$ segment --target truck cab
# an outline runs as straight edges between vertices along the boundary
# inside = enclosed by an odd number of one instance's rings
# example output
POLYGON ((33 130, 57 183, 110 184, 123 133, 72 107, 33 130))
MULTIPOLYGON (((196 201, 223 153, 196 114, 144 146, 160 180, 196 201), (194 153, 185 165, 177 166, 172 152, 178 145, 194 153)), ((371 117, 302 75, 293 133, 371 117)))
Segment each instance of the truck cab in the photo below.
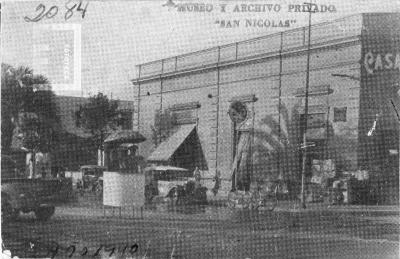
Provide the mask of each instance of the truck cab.
POLYGON ((65 201, 70 194, 72 189, 72 182, 64 178, 50 178, 46 179, 42 178, 30 179, 16 169, 16 164, 11 157, 2 154, 1 159, 1 204, 2 220, 5 221, 11 220, 17 218, 20 212, 27 213, 33 211, 39 220, 47 220, 55 213, 55 205, 60 202, 65 201))

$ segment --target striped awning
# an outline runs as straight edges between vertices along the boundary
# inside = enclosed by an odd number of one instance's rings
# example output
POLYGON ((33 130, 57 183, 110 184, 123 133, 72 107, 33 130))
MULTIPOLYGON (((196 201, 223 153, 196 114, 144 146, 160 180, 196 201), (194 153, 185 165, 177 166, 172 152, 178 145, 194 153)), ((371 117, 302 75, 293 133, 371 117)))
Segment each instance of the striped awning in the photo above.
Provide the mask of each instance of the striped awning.
POLYGON ((187 125, 181 125, 177 131, 165 141, 160 144, 147 159, 147 161, 168 161, 173 155, 176 151, 184 142, 187 138, 192 132, 194 130, 195 130, 196 125, 194 124, 189 124, 187 125))

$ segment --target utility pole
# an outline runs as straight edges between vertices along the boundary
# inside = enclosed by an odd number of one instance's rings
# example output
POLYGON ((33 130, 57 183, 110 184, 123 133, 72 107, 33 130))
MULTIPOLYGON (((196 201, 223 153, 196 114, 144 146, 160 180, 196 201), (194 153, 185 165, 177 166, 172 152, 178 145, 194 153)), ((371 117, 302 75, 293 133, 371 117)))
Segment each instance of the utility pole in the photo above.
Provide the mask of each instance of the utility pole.
POLYGON ((302 144, 303 152, 302 162, 301 185, 301 206, 304 210, 306 208, 305 199, 305 176, 307 164, 307 144, 306 135, 307 131, 308 111, 309 86, 310 68, 310 59, 311 37, 311 16, 313 3, 304 3, 309 5, 308 11, 309 15, 308 24, 308 34, 307 55, 306 80, 305 97, 304 118, 303 141, 303 146, 302 144))

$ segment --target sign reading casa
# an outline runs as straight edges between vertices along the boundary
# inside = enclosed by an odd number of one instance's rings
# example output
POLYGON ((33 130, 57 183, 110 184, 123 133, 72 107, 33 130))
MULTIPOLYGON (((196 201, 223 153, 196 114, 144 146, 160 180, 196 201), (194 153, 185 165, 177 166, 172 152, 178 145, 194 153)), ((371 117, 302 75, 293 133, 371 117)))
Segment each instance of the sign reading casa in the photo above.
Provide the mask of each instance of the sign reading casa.
POLYGON ((377 53, 373 53, 370 51, 365 54, 364 59, 364 66, 368 74, 373 74, 379 71, 396 69, 400 71, 400 53, 383 53, 385 54, 377 53))

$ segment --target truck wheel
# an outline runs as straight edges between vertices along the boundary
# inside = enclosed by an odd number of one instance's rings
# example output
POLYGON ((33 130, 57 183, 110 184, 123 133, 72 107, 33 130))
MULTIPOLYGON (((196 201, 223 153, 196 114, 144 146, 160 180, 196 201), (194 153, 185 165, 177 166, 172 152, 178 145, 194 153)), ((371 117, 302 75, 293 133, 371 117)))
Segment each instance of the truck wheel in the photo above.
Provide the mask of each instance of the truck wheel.
POLYGON ((42 221, 46 221, 53 215, 55 211, 55 207, 53 206, 49 206, 51 207, 42 207, 38 208, 35 210, 35 214, 36 218, 42 221))
POLYGON ((1 207, 1 211, 2 221, 4 222, 8 222, 16 219, 19 213, 15 210, 13 209, 11 204, 7 201, 2 202, 1 207))

